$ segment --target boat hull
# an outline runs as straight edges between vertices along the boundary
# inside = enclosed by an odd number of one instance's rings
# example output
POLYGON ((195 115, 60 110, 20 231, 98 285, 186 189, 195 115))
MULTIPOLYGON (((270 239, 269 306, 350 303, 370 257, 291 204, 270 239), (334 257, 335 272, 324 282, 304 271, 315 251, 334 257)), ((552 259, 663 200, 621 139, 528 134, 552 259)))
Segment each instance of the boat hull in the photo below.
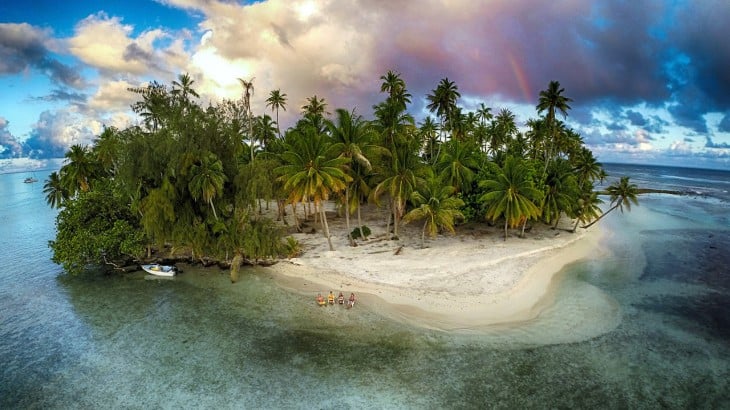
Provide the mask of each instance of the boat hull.
POLYGON ((177 271, 174 266, 162 265, 152 264, 154 265, 141 265, 142 269, 146 272, 152 275, 158 276, 171 277, 176 275, 177 271))

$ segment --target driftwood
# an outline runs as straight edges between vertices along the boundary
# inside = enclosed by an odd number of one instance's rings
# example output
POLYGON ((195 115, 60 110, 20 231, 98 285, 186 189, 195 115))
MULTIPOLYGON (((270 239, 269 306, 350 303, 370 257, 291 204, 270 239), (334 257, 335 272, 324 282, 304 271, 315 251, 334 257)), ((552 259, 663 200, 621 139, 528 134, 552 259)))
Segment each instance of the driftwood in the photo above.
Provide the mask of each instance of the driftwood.
POLYGON ((400 246, 395 250, 394 255, 400 255, 401 252, 403 248, 403 245, 400 246))

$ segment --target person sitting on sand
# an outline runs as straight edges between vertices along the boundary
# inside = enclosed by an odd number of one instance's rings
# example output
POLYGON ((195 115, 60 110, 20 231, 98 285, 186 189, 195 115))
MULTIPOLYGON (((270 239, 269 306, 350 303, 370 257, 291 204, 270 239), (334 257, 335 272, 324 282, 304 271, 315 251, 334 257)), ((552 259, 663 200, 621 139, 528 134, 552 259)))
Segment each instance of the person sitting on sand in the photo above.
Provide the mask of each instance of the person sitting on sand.
POLYGON ((337 297, 338 303, 338 304, 343 305, 345 300, 344 296, 342 292, 340 292, 338 298, 337 297))
POLYGON ((321 306, 325 305, 325 301, 322 295, 319 293, 316 298, 316 301, 319 306, 321 306))
POLYGON ((351 308, 354 307, 355 301, 355 297, 354 293, 351 293, 351 294, 348 301, 347 308, 351 308))
POLYGON ((335 297, 332 291, 330 291, 328 297, 328 303, 331 305, 333 305, 335 300, 335 297))

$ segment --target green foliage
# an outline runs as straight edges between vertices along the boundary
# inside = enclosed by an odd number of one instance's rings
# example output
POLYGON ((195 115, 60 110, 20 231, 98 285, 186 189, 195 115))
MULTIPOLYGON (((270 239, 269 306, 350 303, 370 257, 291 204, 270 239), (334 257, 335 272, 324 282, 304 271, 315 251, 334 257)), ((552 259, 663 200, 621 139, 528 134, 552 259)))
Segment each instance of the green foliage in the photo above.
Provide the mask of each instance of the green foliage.
POLYGON ((358 239, 362 237, 362 236, 366 237, 370 236, 371 235, 371 231, 369 227, 365 225, 363 225, 359 228, 357 227, 353 229, 353 230, 350 235, 353 239, 358 239), (361 234, 362 231, 362 235, 361 234))
POLYGON ((139 225, 138 217, 131 213, 120 197, 115 194, 106 184, 87 192, 81 192, 75 200, 66 202, 66 207, 59 212, 56 223, 57 229, 56 240, 48 242, 53 252, 52 260, 63 266, 67 273, 78 274, 90 268, 105 266, 121 265, 144 254, 145 237, 139 225))
POLYGON ((291 236, 287 236, 285 246, 286 250, 286 254, 288 258, 292 258, 296 257, 300 255, 302 251, 302 247, 299 241, 291 236))
MULTIPOLYGON (((274 89, 265 103, 277 116, 252 116, 253 79, 241 80, 243 98, 201 108, 192 78, 183 73, 169 86, 155 82, 129 90, 141 98, 131 107, 141 118, 140 125, 124 129, 106 128, 91 147, 73 146, 66 155, 67 163, 44 184, 47 204, 60 208, 57 239, 51 242, 55 260, 73 274, 92 266, 138 258, 149 245, 192 251, 194 258, 246 258, 254 261, 302 251, 292 237, 283 242, 281 229, 254 207, 270 200, 319 204, 334 197, 344 197, 347 220, 366 201, 388 205, 397 238, 400 219, 412 212, 407 220, 426 219, 424 234, 452 228, 461 218, 471 222, 485 215, 510 227, 541 216, 547 221, 557 221, 562 213, 586 223, 596 217, 598 200, 592 191, 594 182, 606 175, 579 136, 555 117, 568 114, 570 100, 557 82, 551 82, 535 107, 541 118, 527 121, 527 132, 519 132, 514 114, 505 108, 494 113, 482 103, 474 113, 456 105, 460 97, 457 84, 445 77, 426 99, 438 122, 428 118, 418 127, 408 109, 412 97, 399 73, 391 71, 381 77, 385 100, 373 106, 372 121, 343 108, 336 108, 331 119, 325 99, 313 95, 302 109, 304 114, 293 129, 279 130, 278 109, 286 110, 286 94, 274 89), (432 166, 441 180, 428 174, 432 166)), ((635 205, 632 186, 626 180, 621 187, 609 188, 613 209, 635 205)), ((329 240, 326 215, 319 206, 324 230, 329 240)), ((352 238, 361 238, 360 228, 352 230, 352 238)), ((364 237, 372 232, 363 225, 364 237)))

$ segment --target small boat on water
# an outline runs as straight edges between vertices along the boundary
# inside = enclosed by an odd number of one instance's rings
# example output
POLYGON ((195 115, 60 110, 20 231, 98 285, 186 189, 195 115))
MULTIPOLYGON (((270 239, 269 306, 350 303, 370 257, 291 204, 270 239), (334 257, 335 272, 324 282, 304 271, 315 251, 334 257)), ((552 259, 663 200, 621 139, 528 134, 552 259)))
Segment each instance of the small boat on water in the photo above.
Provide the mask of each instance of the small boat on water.
POLYGON ((38 181, 38 180, 32 177, 26 177, 23 182, 26 183, 34 183, 38 181))
POLYGON ((148 265, 141 265, 142 269, 146 272, 153 275, 171 277, 176 275, 177 271, 176 267, 174 266, 155 264, 150 264, 148 265))

